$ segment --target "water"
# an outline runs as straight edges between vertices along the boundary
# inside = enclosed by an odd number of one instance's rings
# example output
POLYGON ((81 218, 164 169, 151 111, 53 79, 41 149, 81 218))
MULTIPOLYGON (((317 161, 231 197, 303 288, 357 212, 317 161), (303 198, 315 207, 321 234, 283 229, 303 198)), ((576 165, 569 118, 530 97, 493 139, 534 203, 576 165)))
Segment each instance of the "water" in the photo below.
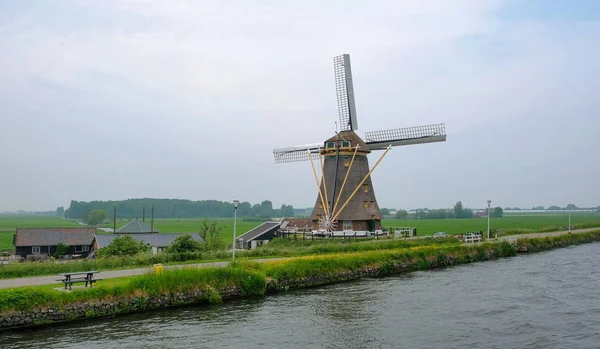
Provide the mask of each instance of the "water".
POLYGON ((599 258, 600 244, 589 244, 554 251, 489 262, 472 264, 436 271, 423 271, 404 276, 365 280, 296 291, 265 297, 232 301, 222 305, 190 307, 130 315, 111 319, 99 319, 39 329, 0 334, 0 346, 13 349, 42 346, 51 348, 324 348, 600 348, 600 263, 599 258))

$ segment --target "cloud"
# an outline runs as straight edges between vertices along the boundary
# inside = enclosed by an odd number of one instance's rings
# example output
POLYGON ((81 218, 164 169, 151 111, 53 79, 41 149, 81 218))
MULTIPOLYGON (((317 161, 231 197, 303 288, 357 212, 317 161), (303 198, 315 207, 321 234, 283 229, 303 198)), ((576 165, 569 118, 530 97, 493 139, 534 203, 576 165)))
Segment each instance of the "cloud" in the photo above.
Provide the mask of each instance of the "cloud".
MULTIPOLYGON (((449 144, 460 137, 470 138, 490 125, 499 125, 496 131, 511 132, 507 125, 525 120, 558 120, 569 118, 586 128, 599 122, 593 118, 600 106, 593 92, 598 90, 600 49, 590 43, 600 41, 599 18, 572 10, 562 18, 557 7, 554 14, 516 1, 332 1, 328 2, 139 0, 133 1, 64 1, 52 2, 2 3, 0 9, 0 100, 5 111, 0 118, 10 131, 0 142, 0 154, 10 157, 9 165, 42 144, 46 151, 64 160, 51 174, 42 175, 34 169, 53 164, 36 155, 24 165, 31 171, 30 180, 77 180, 78 188, 44 189, 35 197, 17 172, 0 174, 0 183, 14 191, 10 198, 0 199, 0 209, 48 207, 76 198, 82 200, 137 196, 177 196, 198 199, 225 199, 236 194, 251 202, 265 199, 302 206, 312 205, 314 198, 310 176, 300 175, 307 164, 273 165, 271 148, 322 141, 331 135, 337 116, 331 57, 343 53, 351 53, 360 132, 446 121, 449 143, 396 150, 404 157, 392 157, 390 174, 407 165, 428 174, 414 180, 415 189, 394 189, 394 176, 382 176, 378 197, 382 206, 433 206, 445 204, 460 193, 449 193, 445 198, 421 194, 417 188, 439 177, 433 157, 449 150, 465 153, 483 146, 479 143, 458 142, 462 149, 449 144), (97 168, 87 179, 115 187, 102 191, 73 176, 71 157, 78 156, 78 166, 97 168), (131 177, 110 170, 127 164, 131 177), (240 170, 246 180, 242 183, 235 182, 240 170), (412 199, 397 203, 398 194, 412 199), (292 181, 298 189, 286 189, 292 181), (151 162, 154 172, 145 171, 151 162)), ((540 141, 540 135, 516 137, 492 131, 490 137, 515 141, 521 148, 540 141)), ((469 179, 475 175, 457 165, 451 171, 469 179)), ((462 189, 476 201, 478 193, 467 186, 462 189)), ((598 167, 589 165, 588 171, 598 174, 598 167)), ((566 180, 563 174, 547 183, 566 180)), ((505 159, 501 167, 511 167, 511 160, 505 159)), ((544 161, 539 171, 551 165, 544 161)), ((560 163, 568 152, 555 159, 560 163)), ((449 178, 457 187, 460 180, 449 178)), ((535 167, 526 172, 535 176, 535 167)))

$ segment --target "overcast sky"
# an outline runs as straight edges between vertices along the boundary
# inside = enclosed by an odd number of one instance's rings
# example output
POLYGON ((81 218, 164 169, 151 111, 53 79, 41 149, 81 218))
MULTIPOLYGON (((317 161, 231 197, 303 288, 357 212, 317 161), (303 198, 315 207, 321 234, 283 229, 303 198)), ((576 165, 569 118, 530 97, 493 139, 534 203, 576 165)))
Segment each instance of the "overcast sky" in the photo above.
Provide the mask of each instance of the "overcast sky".
MULTIPOLYGON (((351 54, 359 132, 445 122, 448 135, 447 142, 393 148, 373 173, 374 191, 382 208, 450 207, 459 199, 468 207, 484 207, 488 198, 498 206, 600 205, 600 2, 593 0, 473 0, 305 1, 57 0, 8 0, 0 2, 0 210, 49 210, 72 201, 109 200, 141 197, 259 201, 270 199, 276 207, 284 203, 300 207, 312 206, 316 198, 316 187, 309 162, 274 164, 272 149, 322 141, 333 134, 337 117, 332 57, 344 53, 351 54)), ((372 166, 382 152, 375 152, 369 157, 372 166)))

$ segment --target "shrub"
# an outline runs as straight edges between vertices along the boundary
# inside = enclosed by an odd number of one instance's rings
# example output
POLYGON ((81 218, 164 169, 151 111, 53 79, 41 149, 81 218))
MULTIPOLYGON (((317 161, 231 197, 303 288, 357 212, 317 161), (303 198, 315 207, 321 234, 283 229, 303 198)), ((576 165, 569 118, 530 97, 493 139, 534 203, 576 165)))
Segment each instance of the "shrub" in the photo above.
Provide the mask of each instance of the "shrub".
POLYGON ((177 237, 173 243, 167 248, 166 253, 179 253, 192 252, 196 252, 201 250, 203 246, 200 242, 193 239, 191 235, 182 235, 177 237))
POLYGON ((123 235, 125 236, 120 236, 112 240, 110 244, 104 247, 99 249, 95 254, 99 257, 124 256, 130 256, 135 255, 139 253, 145 252, 149 252, 150 247, 142 241, 135 241, 132 237, 128 235, 123 235))

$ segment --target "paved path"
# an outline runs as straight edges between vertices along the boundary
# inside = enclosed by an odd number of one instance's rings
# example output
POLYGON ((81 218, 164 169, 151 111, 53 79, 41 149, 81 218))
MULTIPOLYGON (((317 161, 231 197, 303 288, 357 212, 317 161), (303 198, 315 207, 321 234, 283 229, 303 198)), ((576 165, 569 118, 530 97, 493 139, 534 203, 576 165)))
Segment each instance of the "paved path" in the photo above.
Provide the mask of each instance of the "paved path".
MULTIPOLYGON (((61 283, 56 281, 56 280, 60 278, 57 274, 52 276, 28 277, 24 278, 2 279, 0 281, 0 288, 5 288, 53 284, 61 283)), ((96 277, 105 279, 132 276, 143 274, 151 271, 154 267, 148 267, 144 268, 104 271, 98 273, 96 277)), ((165 266, 164 269, 171 269, 189 267, 207 268, 212 267, 225 267, 231 263, 228 261, 224 261, 222 262, 213 262, 165 266)), ((256 259, 251 261, 261 263, 266 261, 281 260, 286 259, 291 257, 287 257, 283 258, 256 259)))
MULTIPOLYGON (((58 275, 51 276, 31 277, 24 278, 6 279, 0 279, 0 288, 5 288, 40 285, 57 284, 58 275)), ((117 270, 99 272, 97 277, 105 279, 131 276, 143 274, 152 270, 152 266, 144 268, 117 270)), ((229 260, 221 262, 214 262, 165 266, 164 269, 170 269, 188 267, 208 268, 209 267, 224 267, 230 264, 229 260)), ((560 231, 556 232, 524 234, 503 237, 506 238, 517 238, 536 237, 557 236, 569 233, 569 231, 560 231)), ((294 257, 285 257, 282 258, 256 259, 251 261, 260 263, 268 261, 289 259, 294 257)), ((594 230, 598 230, 598 228, 589 228, 591 229, 572 230, 571 233, 582 233, 594 230)))

